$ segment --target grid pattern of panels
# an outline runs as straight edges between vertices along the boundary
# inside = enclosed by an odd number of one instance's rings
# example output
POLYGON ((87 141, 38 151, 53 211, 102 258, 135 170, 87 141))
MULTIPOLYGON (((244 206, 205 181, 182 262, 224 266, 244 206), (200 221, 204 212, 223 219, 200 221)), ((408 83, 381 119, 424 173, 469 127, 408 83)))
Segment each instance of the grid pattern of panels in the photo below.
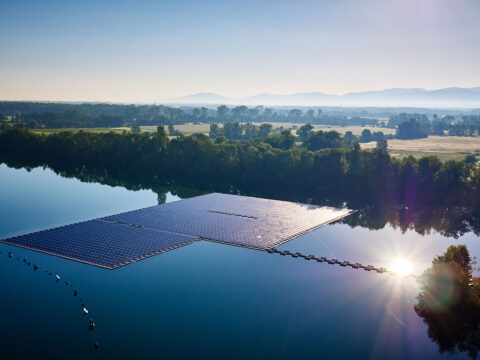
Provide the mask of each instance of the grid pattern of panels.
POLYGON ((6 243, 54 255, 111 269, 137 261, 196 241, 196 237, 153 230, 144 229, 97 220, 93 220, 19 236, 3 240, 6 243))
POLYGON ((147 228, 169 231, 238 245, 264 249, 271 248, 288 240, 326 224, 344 217, 352 213, 350 209, 341 209, 248 197, 214 193, 189 199, 106 217, 105 220, 137 225, 147 228))

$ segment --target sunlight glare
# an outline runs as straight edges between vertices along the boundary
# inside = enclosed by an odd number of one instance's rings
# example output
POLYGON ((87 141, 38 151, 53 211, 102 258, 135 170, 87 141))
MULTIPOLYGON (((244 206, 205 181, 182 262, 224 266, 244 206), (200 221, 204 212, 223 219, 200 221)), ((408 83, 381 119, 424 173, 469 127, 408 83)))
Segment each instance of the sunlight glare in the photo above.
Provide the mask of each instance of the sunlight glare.
POLYGON ((404 276, 410 274, 412 271, 412 266, 411 262, 407 259, 403 258, 400 258, 395 260, 392 264, 391 270, 396 274, 404 276))

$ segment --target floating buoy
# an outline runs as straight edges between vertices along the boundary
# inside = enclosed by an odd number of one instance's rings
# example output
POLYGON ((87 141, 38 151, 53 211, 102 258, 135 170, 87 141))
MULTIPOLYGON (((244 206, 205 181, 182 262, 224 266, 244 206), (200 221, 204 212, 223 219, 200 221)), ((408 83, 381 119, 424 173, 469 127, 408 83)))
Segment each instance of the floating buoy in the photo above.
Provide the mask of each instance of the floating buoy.
POLYGON ((10 251, 8 254, 9 259, 10 258, 14 257, 13 256, 13 255, 10 251))
POLYGON ((84 315, 87 315, 88 314, 88 310, 84 307, 83 309, 84 315))
POLYGON ((59 275, 58 274, 55 276, 57 281, 59 281, 61 279, 59 275))
POLYGON ((99 349, 99 345, 97 341, 94 346, 94 349, 97 350, 99 349))
POLYGON ((27 263, 27 259, 28 258, 24 257, 23 262, 26 263, 27 263))
POLYGON ((91 318, 89 321, 89 328, 90 330, 94 330, 95 326, 95 324, 91 318))
POLYGON ((77 290, 73 290, 73 296, 77 296, 78 294, 77 290))
POLYGON ((38 269, 38 267, 35 263, 33 267, 34 271, 38 269))

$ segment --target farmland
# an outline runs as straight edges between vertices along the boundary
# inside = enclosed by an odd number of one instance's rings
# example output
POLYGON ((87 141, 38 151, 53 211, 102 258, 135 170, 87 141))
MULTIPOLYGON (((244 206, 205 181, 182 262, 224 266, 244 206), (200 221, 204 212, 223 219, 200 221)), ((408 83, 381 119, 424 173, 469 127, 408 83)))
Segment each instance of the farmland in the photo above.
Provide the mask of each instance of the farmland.
MULTIPOLYGON (((403 157, 411 155, 417 158, 434 155, 439 157, 442 160, 460 160, 471 154, 480 157, 480 137, 437 136, 429 136, 428 138, 411 140, 400 140, 398 139, 388 140, 388 150, 392 156, 399 157, 403 157)), ((362 149, 370 149, 375 148, 376 144, 375 142, 361 144, 362 149)))

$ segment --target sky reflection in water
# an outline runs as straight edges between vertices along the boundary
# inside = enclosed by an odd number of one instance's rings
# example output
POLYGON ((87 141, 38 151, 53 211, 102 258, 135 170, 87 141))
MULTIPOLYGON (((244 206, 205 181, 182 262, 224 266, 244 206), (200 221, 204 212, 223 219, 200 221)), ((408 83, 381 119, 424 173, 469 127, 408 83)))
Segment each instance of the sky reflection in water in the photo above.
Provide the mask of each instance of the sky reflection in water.
MULTIPOLYGON (((0 286, 5 290, 0 298, 0 306, 9 310, 2 322, 0 344, 10 357, 34 357, 38 354, 79 359, 88 356, 126 358, 184 357, 237 358, 317 358, 321 356, 345 358, 430 358, 439 356, 436 345, 428 339, 426 327, 413 309, 418 287, 414 279, 346 268, 209 242, 199 242, 113 271, 109 271, 30 251, 0 244, 0 286), (26 256, 41 267, 57 272, 74 283, 86 300, 97 325, 94 335, 86 329, 79 305, 69 291, 41 272, 35 272, 20 261, 6 258, 9 250, 21 258, 26 256), (93 341, 99 338, 101 350, 96 355, 92 349, 93 341)), ((48 170, 36 169, 29 173, 0 165, 0 237, 52 227, 156 204, 158 195, 148 190, 134 191, 63 178, 48 170)), ((404 233, 389 226, 376 231, 337 223, 317 230, 282 245, 281 249, 391 268, 397 259, 409 259, 414 274, 420 273, 451 244, 466 243, 472 255, 479 253, 478 237, 470 233, 457 240, 436 234, 421 236, 411 229, 404 233)), ((167 201, 176 199, 168 193, 167 201)))

